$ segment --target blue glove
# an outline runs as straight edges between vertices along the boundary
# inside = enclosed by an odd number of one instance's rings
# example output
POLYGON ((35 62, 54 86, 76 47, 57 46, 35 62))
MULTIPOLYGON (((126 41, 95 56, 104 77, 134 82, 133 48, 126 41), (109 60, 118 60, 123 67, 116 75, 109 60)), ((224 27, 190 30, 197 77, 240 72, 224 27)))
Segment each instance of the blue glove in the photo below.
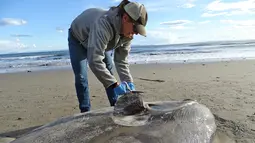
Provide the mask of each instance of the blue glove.
POLYGON ((135 86, 133 82, 127 82, 128 85, 131 91, 135 91, 135 86))
POLYGON ((114 90, 115 94, 120 95, 122 95, 130 91, 128 89, 128 84, 125 82, 123 82, 121 83, 117 86, 114 88, 114 90))
POLYGON ((114 106, 116 102, 119 95, 122 95, 130 91, 128 89, 128 84, 125 82, 123 82, 119 84, 117 83, 115 83, 106 89, 106 91, 108 98, 109 101, 111 106, 114 106))

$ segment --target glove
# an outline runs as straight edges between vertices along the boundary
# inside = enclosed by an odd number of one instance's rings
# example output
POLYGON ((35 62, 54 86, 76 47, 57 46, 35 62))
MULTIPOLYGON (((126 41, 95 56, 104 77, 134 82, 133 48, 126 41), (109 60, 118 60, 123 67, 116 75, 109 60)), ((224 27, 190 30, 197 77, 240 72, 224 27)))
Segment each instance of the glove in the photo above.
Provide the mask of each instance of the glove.
POLYGON ((128 87, 128 86, 127 82, 123 82, 119 84, 117 83, 115 83, 107 88, 106 87, 106 91, 108 98, 109 101, 111 106, 114 106, 116 102, 119 95, 122 95, 128 92, 129 92, 128 87))
POLYGON ((128 92, 129 92, 129 88, 127 82, 123 82, 119 84, 114 88, 114 92, 118 95, 122 95, 128 92))
POLYGON ((131 91, 135 91, 135 86, 133 82, 127 82, 128 85, 131 91))

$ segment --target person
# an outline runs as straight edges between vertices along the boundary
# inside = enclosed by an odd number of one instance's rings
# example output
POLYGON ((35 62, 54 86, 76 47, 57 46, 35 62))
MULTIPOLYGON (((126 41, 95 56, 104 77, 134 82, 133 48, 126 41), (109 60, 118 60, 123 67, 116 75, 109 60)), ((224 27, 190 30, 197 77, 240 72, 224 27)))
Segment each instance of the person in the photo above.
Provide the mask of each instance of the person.
POLYGON ((69 29, 68 36, 68 42, 71 65, 73 70, 75 81, 75 87, 81 113, 89 111, 91 107, 87 73, 87 66, 89 66, 91 70, 99 81, 102 83, 107 95, 111 107, 114 106, 118 97, 119 96, 135 90, 135 87, 133 79, 129 69, 128 56, 131 49, 131 43, 133 39, 133 36, 139 34, 146 37, 146 31, 145 27, 147 23, 148 15, 144 5, 136 2, 131 2, 127 0, 123 0, 118 6, 112 7, 107 10, 96 8, 91 8, 84 11, 73 20, 69 29), (120 82, 118 82, 113 73, 113 61, 119 76, 120 82))

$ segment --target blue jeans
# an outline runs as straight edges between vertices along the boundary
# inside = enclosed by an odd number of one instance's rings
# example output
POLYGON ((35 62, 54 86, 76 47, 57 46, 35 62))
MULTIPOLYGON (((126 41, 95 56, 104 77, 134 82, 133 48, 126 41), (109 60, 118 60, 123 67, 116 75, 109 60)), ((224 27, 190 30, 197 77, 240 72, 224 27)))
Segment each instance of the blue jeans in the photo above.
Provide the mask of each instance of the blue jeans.
MULTIPOLYGON (((79 103, 79 108, 81 112, 85 112, 89 111, 91 107, 90 100, 89 90, 87 72, 87 51, 79 42, 76 38, 74 38, 71 32, 71 29, 69 29, 68 36, 68 42, 70 58, 71 63, 75 78, 75 87, 77 96, 79 103)), ((113 68, 112 57, 112 53, 108 52, 105 52, 105 59, 103 60, 106 65, 106 68, 111 72, 109 73, 113 74, 113 68)))

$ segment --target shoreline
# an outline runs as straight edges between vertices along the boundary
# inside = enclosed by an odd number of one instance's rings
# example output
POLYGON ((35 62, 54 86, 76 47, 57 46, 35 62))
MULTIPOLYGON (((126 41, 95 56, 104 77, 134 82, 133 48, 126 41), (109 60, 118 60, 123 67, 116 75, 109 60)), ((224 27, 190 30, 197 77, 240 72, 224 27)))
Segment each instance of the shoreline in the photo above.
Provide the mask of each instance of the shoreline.
MULTIPOLYGON (((138 63, 140 62, 134 62, 130 63, 130 66, 135 65, 151 65, 155 64, 168 65, 174 65, 191 64, 209 64, 213 63, 228 62, 234 62, 247 61, 251 61, 255 60, 255 57, 251 57, 249 58, 241 58, 229 59, 207 60, 200 60, 196 61, 188 60, 177 61, 169 62, 147 62, 149 63, 144 62, 138 63)), ((57 66, 40 66, 28 68, 14 68, 6 69, 9 71, 4 70, 0 70, 0 74, 17 73, 29 72, 33 72, 55 70, 71 70, 71 64, 67 65, 57 66)))
MULTIPOLYGON (((255 60, 255 56, 254 58, 244 58, 234 59, 216 60, 211 60, 213 61, 207 60, 191 61, 185 60, 177 62, 158 62, 144 63, 146 62, 141 63, 133 62, 135 63, 130 63, 130 66, 137 65, 152 65, 156 64, 163 65, 175 65, 192 64, 209 64, 225 62, 238 62, 247 61, 251 61, 255 60)), ((16 73, 31 72, 49 71, 52 70, 72 70, 71 68, 71 64, 67 65, 61 66, 41 66, 29 68, 20 68, 14 69, 7 71, 3 72, 3 71, 0 72, 0 76, 2 74, 16 73)))
MULTIPOLYGON (((255 60, 243 60, 235 61, 202 63, 160 64, 134 64, 130 65, 130 69, 133 76, 137 91, 138 90, 144 91, 144 101, 151 101, 180 100, 187 99, 194 99, 210 108, 213 113, 228 123, 229 129, 236 128, 237 132, 229 133, 232 137, 241 139, 250 138, 255 140, 255 60)), ((63 70, 54 70, 38 71, 0 74, 0 96, 1 100, 0 121, 0 134, 41 125, 55 120, 59 118, 79 113, 77 99, 75 94, 73 74, 71 68, 63 70)), ((90 70, 88 73, 92 106, 92 110, 105 107, 110 107, 102 84, 96 78, 90 70)), ((231 131, 226 130, 227 133, 231 131)))

